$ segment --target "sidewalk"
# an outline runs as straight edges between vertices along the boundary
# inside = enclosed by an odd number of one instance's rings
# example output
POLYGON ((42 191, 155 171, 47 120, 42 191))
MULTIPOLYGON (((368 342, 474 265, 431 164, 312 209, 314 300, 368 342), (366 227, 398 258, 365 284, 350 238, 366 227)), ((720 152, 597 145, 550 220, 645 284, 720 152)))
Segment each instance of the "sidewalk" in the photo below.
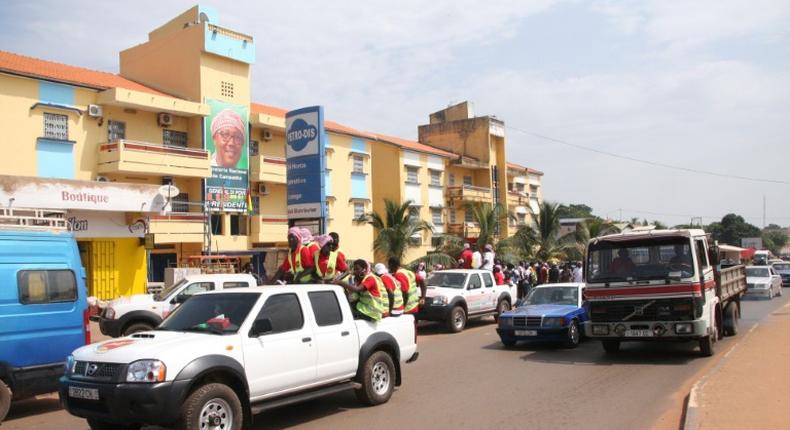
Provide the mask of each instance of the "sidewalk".
POLYGON ((692 390, 687 408, 685 430, 712 429, 790 429, 790 304, 776 310, 748 333, 744 332, 738 333, 745 338, 726 355, 721 362, 696 384, 692 390))

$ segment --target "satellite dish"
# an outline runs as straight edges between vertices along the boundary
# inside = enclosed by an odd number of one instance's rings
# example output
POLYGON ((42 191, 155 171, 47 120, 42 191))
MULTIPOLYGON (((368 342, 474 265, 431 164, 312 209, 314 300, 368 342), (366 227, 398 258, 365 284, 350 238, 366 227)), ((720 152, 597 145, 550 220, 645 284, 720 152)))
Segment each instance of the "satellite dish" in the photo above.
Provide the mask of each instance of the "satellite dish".
POLYGON ((176 186, 172 185, 163 185, 158 189, 158 193, 169 200, 171 198, 179 195, 180 191, 179 190, 176 186))

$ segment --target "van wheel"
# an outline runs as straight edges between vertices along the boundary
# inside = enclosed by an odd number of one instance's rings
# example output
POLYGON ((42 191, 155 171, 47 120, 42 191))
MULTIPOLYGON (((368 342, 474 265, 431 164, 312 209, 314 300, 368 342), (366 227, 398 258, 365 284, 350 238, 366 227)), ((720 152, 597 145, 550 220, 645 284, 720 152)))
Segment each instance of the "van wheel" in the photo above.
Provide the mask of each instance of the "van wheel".
POLYGON ((391 397, 394 389, 395 373, 395 367, 391 356, 387 353, 383 351, 377 351, 370 356, 365 362, 358 382, 363 386, 354 391, 359 401, 372 406, 387 402, 391 397))
POLYGON ((219 383, 208 383, 198 388, 190 394, 182 406, 181 415, 175 427, 178 430, 216 429, 231 430, 241 430, 243 421, 243 414, 241 402, 235 392, 229 386, 219 383))
POLYGON ((460 306, 456 305, 450 312, 446 323, 448 330, 452 333, 458 333, 464 329, 467 321, 467 316, 465 310, 460 306))
POLYGON ((154 328, 150 324, 144 323, 133 323, 125 328, 123 335, 128 336, 135 333, 145 331, 151 330, 154 328))
POLYGON ((87 421, 89 426, 91 430, 139 430, 141 427, 141 425, 131 424, 133 425, 125 425, 107 422, 91 418, 88 418, 87 421))
POLYGON ((4 381, 0 380, 0 424, 5 418, 9 410, 12 396, 12 392, 10 388, 6 385, 4 381))
POLYGON ((498 323, 499 316, 503 313, 509 311, 511 308, 510 303, 506 300, 502 299, 504 300, 500 300, 498 304, 496 309, 496 313, 494 316, 494 321, 498 323))

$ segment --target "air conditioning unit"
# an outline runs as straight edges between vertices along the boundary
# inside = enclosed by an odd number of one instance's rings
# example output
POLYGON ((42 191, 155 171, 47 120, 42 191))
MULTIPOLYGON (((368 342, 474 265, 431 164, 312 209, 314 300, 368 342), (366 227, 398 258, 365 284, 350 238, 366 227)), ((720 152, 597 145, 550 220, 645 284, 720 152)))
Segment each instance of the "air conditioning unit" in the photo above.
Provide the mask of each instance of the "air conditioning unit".
POLYGON ((262 135, 262 140, 267 141, 268 141, 272 140, 273 136, 272 132, 270 130, 266 129, 265 128, 262 132, 261 137, 262 135))
POLYGON ((103 116, 103 110, 101 106, 93 104, 89 104, 88 107, 88 115, 91 117, 95 118, 99 118, 103 116))
POLYGON ((258 194, 263 195, 268 195, 269 193, 268 191, 265 183, 258 183, 258 194))
POLYGON ((98 177, 97 175, 95 180, 99 182, 111 182, 110 178, 107 178, 109 177, 99 175, 98 177))
POLYGON ((171 114, 163 112, 164 113, 159 113, 157 118, 158 120, 158 125, 162 127, 167 127, 172 125, 173 119, 171 114))

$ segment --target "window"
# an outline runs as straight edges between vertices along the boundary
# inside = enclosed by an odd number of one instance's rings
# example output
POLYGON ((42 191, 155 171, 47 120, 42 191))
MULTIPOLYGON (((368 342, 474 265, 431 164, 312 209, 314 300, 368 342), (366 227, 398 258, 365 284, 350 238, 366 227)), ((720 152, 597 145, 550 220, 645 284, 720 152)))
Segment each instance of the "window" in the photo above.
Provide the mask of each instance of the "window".
POLYGON ((163 130, 163 144, 166 146, 187 148, 187 133, 178 131, 170 130, 163 130))
POLYGON ((212 235, 223 235, 222 220, 223 216, 220 214, 212 214, 210 218, 210 223, 211 231, 212 235))
POLYGON ((468 289, 478 289, 482 287, 482 284, 480 278, 477 274, 471 274, 469 280, 468 289))
POLYGON ((485 273, 482 275, 485 285, 486 288, 490 288, 493 287, 494 283, 492 277, 493 276, 489 273, 485 273))
POLYGON ((247 236, 247 216, 243 215, 230 215, 230 231, 231 236, 247 236))
POLYGON ((112 142, 126 138, 125 133, 125 123, 120 121, 108 120, 108 142, 112 142))
POLYGON ((464 211, 464 222, 474 222, 474 219, 472 211, 467 209, 467 210, 464 211))
POLYGON ((249 284, 247 282, 239 281, 234 281, 232 282, 224 282, 223 285, 223 289, 242 288, 248 287, 249 284))
POLYGON ((526 224, 526 214, 522 213, 518 213, 517 215, 517 219, 519 224, 526 224))
POLYGON ((464 175, 463 180, 464 185, 472 186, 472 177, 470 176, 465 176, 464 175))
POLYGON ((76 279, 74 273, 70 270, 62 269, 64 270, 26 270, 18 272, 17 278, 19 297, 19 302, 24 305, 31 304, 39 304, 65 302, 72 302, 76 300, 77 296, 77 292, 76 279))
POLYGON ((452 224, 456 224, 457 221, 456 214, 455 210, 452 210, 452 208, 449 212, 449 223, 452 224))
POLYGON ((362 156, 354 155, 353 158, 353 170, 351 170, 355 173, 364 173, 364 161, 362 156))
POLYGON ((703 240, 696 240, 698 257, 698 262, 700 266, 703 270, 709 267, 707 255, 705 244, 703 240))
POLYGON ((440 225, 443 223, 442 216, 442 210, 440 209, 431 209, 432 224, 436 225, 440 225))
POLYGON ((364 217, 365 211, 365 207, 364 203, 360 202, 355 202, 354 205, 354 218, 356 219, 360 219, 364 217))
POLYGON ((441 186, 441 173, 440 171, 430 170, 430 185, 435 186, 441 186))
POLYGON ((44 113, 44 137, 46 138, 60 140, 68 140, 68 117, 64 115, 48 113, 44 113))
POLYGON ((317 326, 328 326, 342 323, 343 318, 335 292, 327 291, 320 291, 318 292, 312 292, 308 293, 311 304, 316 320, 317 326))
POLYGON ((249 155, 252 156, 257 156, 259 153, 259 142, 255 140, 250 140, 249 143, 249 155))
POLYGON ((171 198, 171 211, 173 212, 182 213, 189 212, 189 204, 188 206, 189 197, 188 193, 181 193, 176 196, 171 198))
POLYGON ((454 186, 455 184, 455 178, 454 174, 449 174, 448 179, 448 185, 450 186, 454 186))
POLYGON ((406 169, 407 176, 406 181, 408 183, 414 184, 418 184, 418 176, 419 168, 415 167, 407 166, 406 169))
POLYGON ((266 335, 268 335, 302 329, 304 323, 302 310, 296 294, 279 294, 271 296, 267 299, 257 318, 258 319, 269 319, 273 330, 266 335))
POLYGON ((214 282, 197 282, 191 284, 188 286, 177 295, 182 296, 191 296, 197 293, 205 292, 214 290, 214 282))

